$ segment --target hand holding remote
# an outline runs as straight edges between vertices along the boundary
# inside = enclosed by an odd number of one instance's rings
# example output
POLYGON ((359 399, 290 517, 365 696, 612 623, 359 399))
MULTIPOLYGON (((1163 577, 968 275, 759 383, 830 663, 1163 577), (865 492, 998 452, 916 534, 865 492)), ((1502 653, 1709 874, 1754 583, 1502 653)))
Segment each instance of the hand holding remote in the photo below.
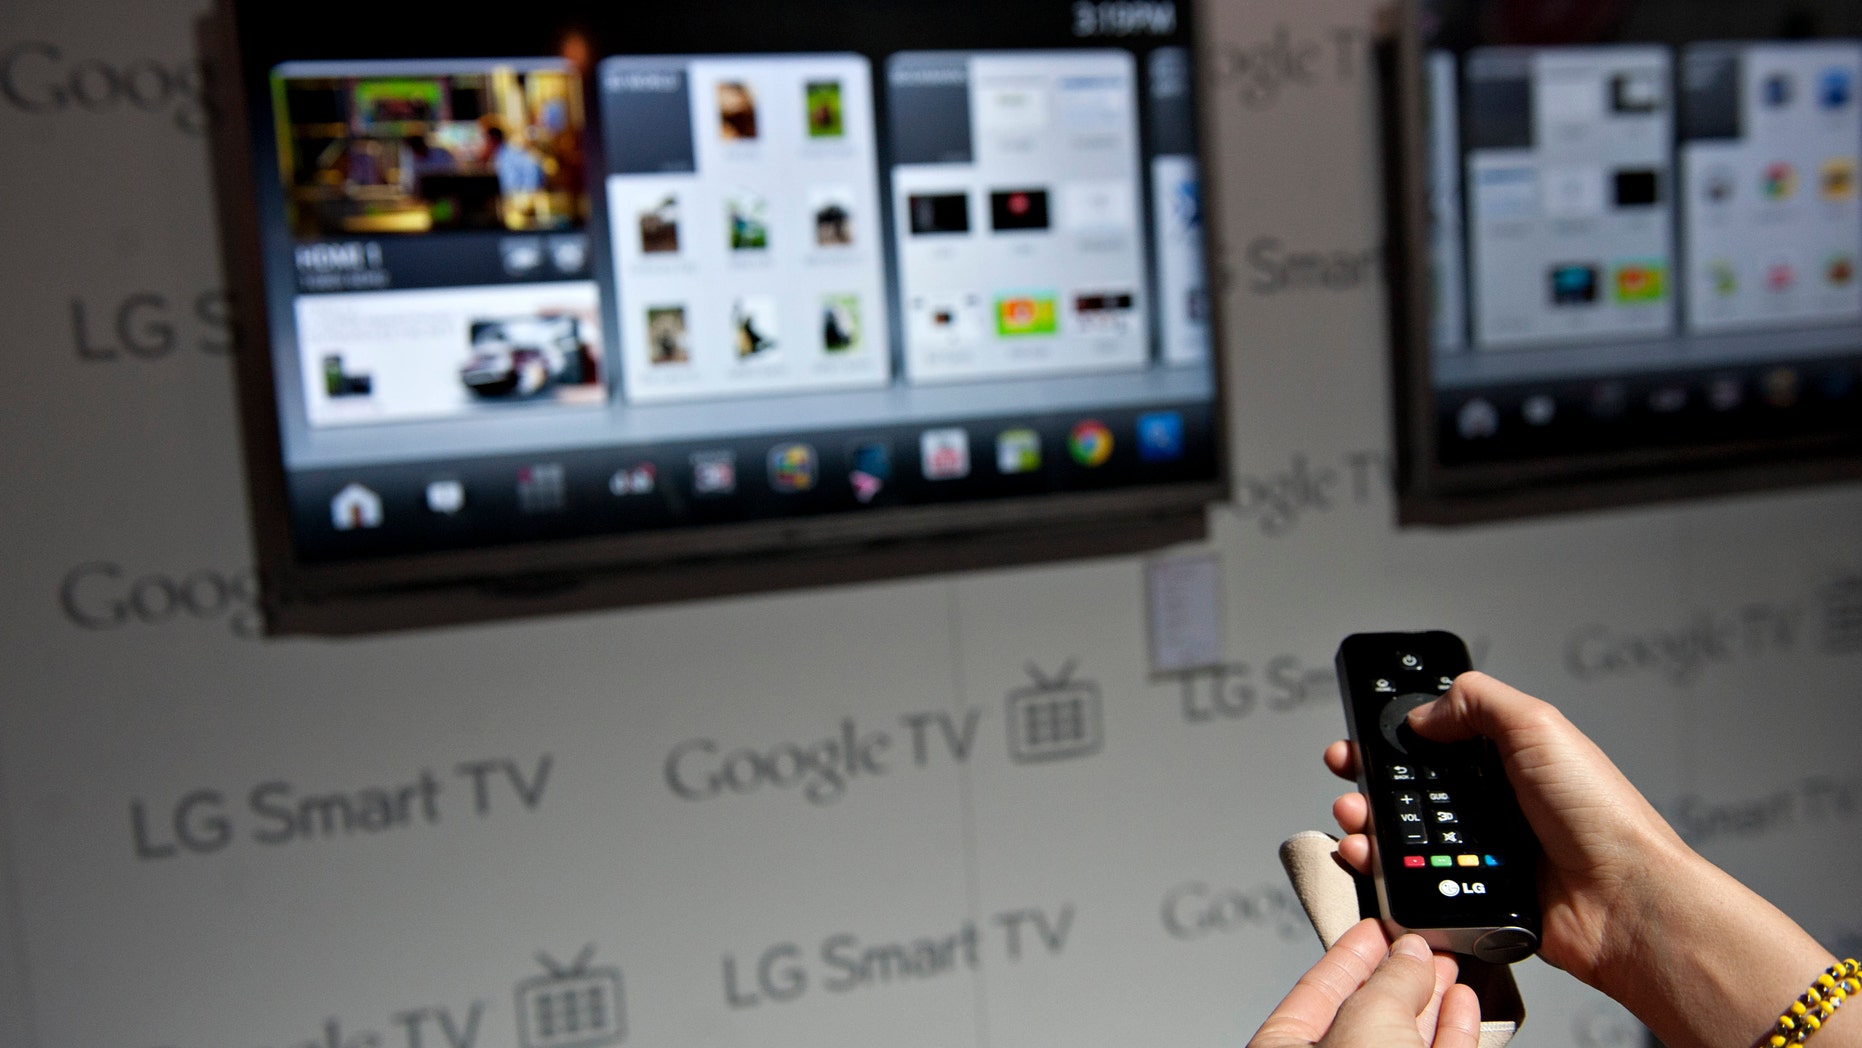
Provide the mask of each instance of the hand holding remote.
MULTIPOLYGON (((1833 957, 1783 913, 1690 849, 1606 755, 1554 707, 1479 672, 1458 675, 1446 695, 1409 713, 1408 724, 1421 737, 1443 743, 1481 736, 1493 741, 1525 817, 1542 845, 1539 874, 1543 958, 1622 1003, 1672 1047, 1754 1043, 1780 1007, 1801 991, 1804 979, 1831 963, 1833 957)), ((1369 869, 1368 815, 1363 796, 1353 791, 1335 801, 1334 813, 1346 834, 1338 853, 1362 873, 1369 869)), ((1333 772, 1349 779, 1357 776, 1357 761, 1347 742, 1330 745, 1324 759, 1333 772)), ((1862 1024, 1833 1024, 1825 1046, 1862 1042, 1862 1024)))

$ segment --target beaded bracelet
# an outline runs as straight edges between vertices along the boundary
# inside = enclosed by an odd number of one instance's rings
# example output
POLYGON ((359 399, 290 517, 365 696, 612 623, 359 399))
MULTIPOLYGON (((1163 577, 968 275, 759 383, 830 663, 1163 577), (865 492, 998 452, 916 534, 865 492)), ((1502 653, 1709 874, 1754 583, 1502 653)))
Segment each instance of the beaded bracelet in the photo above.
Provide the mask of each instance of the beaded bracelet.
POLYGON ((1830 967, 1779 1018, 1775 1029, 1766 1042, 1770 1048, 1784 1048, 1788 1045, 1802 1044, 1823 1025, 1848 998, 1862 993, 1862 965, 1852 957, 1830 967))

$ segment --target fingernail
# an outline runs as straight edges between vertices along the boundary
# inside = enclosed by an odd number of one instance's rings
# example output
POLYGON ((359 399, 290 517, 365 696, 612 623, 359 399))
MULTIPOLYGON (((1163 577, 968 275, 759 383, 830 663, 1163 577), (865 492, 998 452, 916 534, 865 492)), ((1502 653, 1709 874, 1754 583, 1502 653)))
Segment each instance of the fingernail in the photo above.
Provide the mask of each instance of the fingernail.
POLYGON ((1430 948, 1421 937, 1413 934, 1408 934, 1399 938, 1393 945, 1391 950, 1392 954, 1400 954, 1411 957, 1424 960, 1430 959, 1432 952, 1430 948))
POLYGON ((1406 716, 1413 726, 1426 720, 1434 707, 1440 700, 1436 699, 1412 709, 1406 716))

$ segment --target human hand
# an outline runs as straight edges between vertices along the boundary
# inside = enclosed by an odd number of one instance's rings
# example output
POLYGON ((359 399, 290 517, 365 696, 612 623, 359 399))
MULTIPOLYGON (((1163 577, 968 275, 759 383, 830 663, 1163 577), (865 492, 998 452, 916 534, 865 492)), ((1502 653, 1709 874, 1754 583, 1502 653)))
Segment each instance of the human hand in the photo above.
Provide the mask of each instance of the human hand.
MULTIPOLYGON (((1606 755, 1552 706, 1476 671, 1459 676, 1445 696, 1410 713, 1410 725, 1422 736, 1446 743, 1483 735, 1495 743, 1522 810, 1543 847, 1538 881, 1543 924, 1541 956, 1591 985, 1607 988, 1614 969, 1629 964, 1640 940, 1639 925, 1660 894, 1683 889, 1687 873, 1699 860, 1606 755)), ((1340 842, 1339 854, 1362 873, 1369 870, 1368 811, 1364 796, 1353 791, 1334 802, 1334 815, 1348 836, 1340 842)), ((1337 775, 1356 779, 1355 755, 1345 742, 1336 742, 1326 750, 1325 762, 1337 775)))
POLYGON ((1453 957, 1432 955, 1419 936, 1408 935, 1389 945, 1376 920, 1365 920, 1343 935, 1273 1011, 1250 1042, 1248 1048, 1414 1048, 1474 1048, 1478 1041, 1480 1020, 1478 1000, 1470 987, 1455 984, 1457 968, 1453 957))

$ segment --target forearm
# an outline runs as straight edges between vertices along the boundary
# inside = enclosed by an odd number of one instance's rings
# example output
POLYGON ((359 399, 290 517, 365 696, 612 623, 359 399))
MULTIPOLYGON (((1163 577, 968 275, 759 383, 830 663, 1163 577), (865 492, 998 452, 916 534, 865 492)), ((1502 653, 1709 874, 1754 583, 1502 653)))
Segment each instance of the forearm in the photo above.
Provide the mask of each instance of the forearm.
MULTIPOLYGON (((1651 885, 1626 917, 1633 925, 1625 949, 1597 972, 1598 987, 1628 1008, 1669 1048, 1744 1048, 1765 1042, 1779 1015, 1836 959, 1782 911, 1678 842, 1662 866, 1651 867, 1651 885)), ((1848 1014, 1836 1016, 1816 1037, 1815 1048, 1862 1048, 1862 1000, 1848 1014)))

